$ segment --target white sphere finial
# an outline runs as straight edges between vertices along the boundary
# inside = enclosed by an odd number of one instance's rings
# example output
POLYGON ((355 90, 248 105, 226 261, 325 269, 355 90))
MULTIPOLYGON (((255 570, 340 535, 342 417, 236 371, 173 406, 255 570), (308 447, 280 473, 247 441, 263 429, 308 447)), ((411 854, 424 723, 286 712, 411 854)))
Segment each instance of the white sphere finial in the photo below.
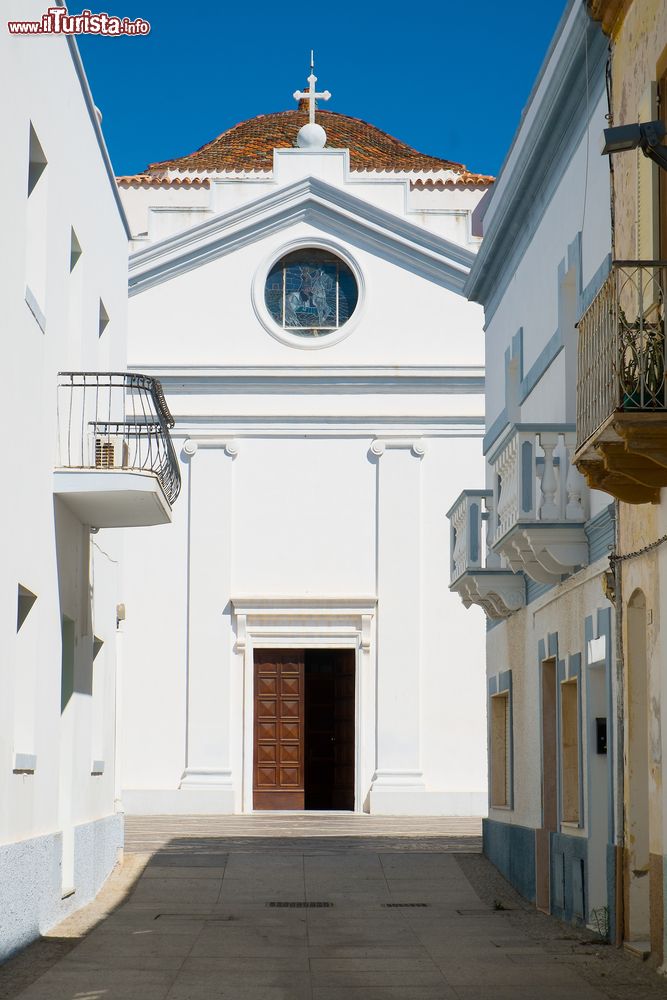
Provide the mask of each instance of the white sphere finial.
POLYGON ((302 149, 311 150, 324 149, 326 144, 326 132, 322 126, 316 123, 306 123, 299 131, 297 137, 297 146, 302 149))

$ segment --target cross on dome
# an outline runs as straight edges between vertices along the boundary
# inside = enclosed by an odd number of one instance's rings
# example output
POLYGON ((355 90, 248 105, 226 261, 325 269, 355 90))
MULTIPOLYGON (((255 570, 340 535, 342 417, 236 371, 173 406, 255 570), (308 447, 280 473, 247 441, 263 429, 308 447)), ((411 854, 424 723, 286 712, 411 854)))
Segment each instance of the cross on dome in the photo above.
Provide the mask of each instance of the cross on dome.
POLYGON ((330 91, 316 92, 316 86, 317 78, 314 74, 314 53, 311 49, 311 72, 308 78, 309 89, 304 92, 297 90, 293 95, 294 99, 298 101, 303 99, 307 99, 309 103, 309 124, 315 124, 316 99, 321 99, 327 101, 332 97, 330 91))

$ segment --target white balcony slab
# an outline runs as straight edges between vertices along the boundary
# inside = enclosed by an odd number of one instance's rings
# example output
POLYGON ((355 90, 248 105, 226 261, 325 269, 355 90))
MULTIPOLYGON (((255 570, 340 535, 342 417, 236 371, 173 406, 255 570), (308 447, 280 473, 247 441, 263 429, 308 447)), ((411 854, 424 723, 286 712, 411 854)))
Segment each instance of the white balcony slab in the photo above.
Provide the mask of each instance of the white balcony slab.
POLYGON ((500 556, 487 547, 488 509, 492 502, 492 490, 464 490, 447 513, 451 526, 451 575, 450 590, 459 594, 466 609, 474 604, 480 606, 491 621, 503 619, 525 606, 525 580, 520 567, 507 569, 501 565, 500 556))
POLYGON ((525 580, 522 574, 507 570, 478 569, 469 571, 459 578, 450 586, 450 590, 458 593, 465 607, 469 607, 474 604, 482 607, 488 619, 497 620, 507 618, 516 611, 525 606, 525 580))
POLYGON ((536 581, 548 584, 559 583, 563 575, 569 575, 588 563, 588 543, 583 523, 556 522, 556 523, 535 521, 518 523, 494 545, 494 549, 507 563, 514 572, 523 572, 536 581))
POLYGON ((171 523, 172 518, 171 508, 155 474, 148 471, 120 469, 99 470, 93 469, 57 469, 54 473, 54 492, 82 523, 99 528, 146 526, 171 523))

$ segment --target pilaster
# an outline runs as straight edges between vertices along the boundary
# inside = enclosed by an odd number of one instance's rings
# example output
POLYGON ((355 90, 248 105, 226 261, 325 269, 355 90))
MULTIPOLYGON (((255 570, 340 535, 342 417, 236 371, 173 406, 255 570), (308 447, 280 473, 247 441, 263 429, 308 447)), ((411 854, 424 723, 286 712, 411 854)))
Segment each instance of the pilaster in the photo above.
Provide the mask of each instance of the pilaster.
POLYGON ((183 448, 189 459, 188 601, 186 764, 179 788, 198 795, 190 798, 206 812, 235 812, 236 798, 231 763, 231 676, 233 652, 230 640, 230 579, 232 532, 232 492, 233 460, 238 452, 236 442, 213 439, 198 441, 189 438, 183 448))
POLYGON ((423 807, 422 795, 426 791, 421 767, 420 742, 421 604, 422 574, 421 535, 422 480, 421 465, 425 450, 420 439, 378 439, 371 444, 371 452, 378 460, 377 586, 378 606, 377 644, 377 703, 376 766, 370 796, 371 813, 402 814, 418 813, 423 807))

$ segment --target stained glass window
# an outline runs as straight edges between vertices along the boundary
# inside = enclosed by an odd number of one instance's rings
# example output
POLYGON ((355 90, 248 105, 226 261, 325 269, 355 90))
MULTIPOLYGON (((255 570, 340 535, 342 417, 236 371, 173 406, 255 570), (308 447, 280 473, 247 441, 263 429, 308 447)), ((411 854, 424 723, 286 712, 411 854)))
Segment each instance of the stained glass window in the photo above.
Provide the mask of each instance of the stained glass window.
POLYGON ((272 268, 267 277, 265 288, 265 304, 272 318, 280 327, 300 336, 319 336, 328 334, 342 327, 354 312, 358 298, 357 284, 350 268, 341 260, 332 254, 320 249, 306 249, 292 252, 279 260, 272 268))

